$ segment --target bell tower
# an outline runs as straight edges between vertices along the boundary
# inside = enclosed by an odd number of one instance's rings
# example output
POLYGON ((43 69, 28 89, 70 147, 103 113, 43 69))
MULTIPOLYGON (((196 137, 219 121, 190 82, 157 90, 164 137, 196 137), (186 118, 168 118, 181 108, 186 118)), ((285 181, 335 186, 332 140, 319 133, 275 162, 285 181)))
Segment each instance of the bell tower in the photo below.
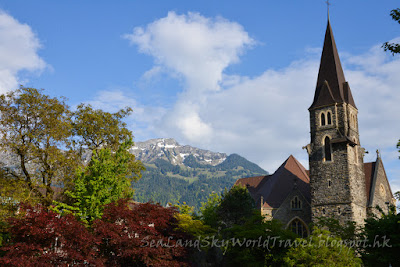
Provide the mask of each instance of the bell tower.
POLYGON ((312 219, 314 222, 319 217, 332 217, 337 219, 341 222, 354 221, 358 224, 363 224, 366 214, 366 208, 367 202, 363 159, 364 149, 360 147, 358 124, 358 112, 349 85, 346 81, 340 61, 329 19, 328 20, 313 104, 309 107, 311 142, 308 146, 310 174, 312 219))

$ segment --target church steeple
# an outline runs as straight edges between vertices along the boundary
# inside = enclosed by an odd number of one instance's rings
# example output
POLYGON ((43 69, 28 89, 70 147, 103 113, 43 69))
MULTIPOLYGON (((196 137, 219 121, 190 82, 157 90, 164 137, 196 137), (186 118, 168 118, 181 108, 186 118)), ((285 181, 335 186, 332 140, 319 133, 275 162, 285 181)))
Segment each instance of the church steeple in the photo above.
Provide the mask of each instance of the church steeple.
POLYGON ((319 71, 314 99, 310 109, 329 105, 337 103, 347 103, 356 108, 348 83, 346 82, 333 34, 329 18, 328 20, 323 49, 321 58, 319 71))
POLYGON ((341 222, 352 221, 362 224, 366 214, 366 206, 367 202, 363 158, 364 151, 360 145, 358 126, 358 111, 356 107, 348 84, 345 79, 329 20, 325 35, 324 44, 313 104, 309 107, 310 117, 310 130, 311 140, 308 151, 309 155, 311 198, 312 220, 316 221, 318 217, 334 217, 341 222))

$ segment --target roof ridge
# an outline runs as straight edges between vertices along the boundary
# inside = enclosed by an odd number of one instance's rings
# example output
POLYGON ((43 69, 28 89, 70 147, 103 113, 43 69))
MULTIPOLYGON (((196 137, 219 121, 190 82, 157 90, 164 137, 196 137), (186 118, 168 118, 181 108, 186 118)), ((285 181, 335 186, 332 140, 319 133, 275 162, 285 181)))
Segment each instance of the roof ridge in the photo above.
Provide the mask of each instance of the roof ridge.
POLYGON ((295 161, 295 162, 299 168, 308 180, 309 182, 310 180, 309 175, 308 175, 304 166, 294 157, 293 157, 295 161))

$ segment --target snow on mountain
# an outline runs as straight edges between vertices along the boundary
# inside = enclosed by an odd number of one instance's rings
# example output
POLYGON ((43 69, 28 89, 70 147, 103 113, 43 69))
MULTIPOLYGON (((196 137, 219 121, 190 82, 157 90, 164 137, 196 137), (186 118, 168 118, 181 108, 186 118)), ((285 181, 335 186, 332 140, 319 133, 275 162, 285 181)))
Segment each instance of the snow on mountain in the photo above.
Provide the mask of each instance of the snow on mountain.
POLYGON ((147 141, 141 142, 135 142, 135 146, 129 151, 134 154, 137 159, 145 163, 150 163, 155 160, 160 158, 168 161, 172 164, 177 165, 183 165, 183 162, 188 155, 193 155, 200 164, 210 165, 215 166, 223 162, 227 158, 227 154, 223 153, 213 152, 206 150, 197 148, 187 145, 180 145, 177 141, 172 138, 160 138, 156 139, 151 139, 147 141))

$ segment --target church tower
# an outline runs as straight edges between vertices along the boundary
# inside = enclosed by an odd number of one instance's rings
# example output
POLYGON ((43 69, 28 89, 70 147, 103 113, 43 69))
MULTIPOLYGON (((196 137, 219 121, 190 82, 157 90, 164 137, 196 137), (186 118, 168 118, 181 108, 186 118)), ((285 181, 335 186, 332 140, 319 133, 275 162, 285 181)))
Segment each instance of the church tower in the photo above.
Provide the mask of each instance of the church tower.
POLYGON ((311 143, 307 147, 309 158, 311 194, 311 205, 312 221, 319 217, 334 217, 341 222, 354 221, 361 225, 366 217, 366 209, 367 201, 363 159, 364 149, 360 147, 358 124, 358 112, 348 82, 346 82, 333 35, 329 19, 328 19, 314 99, 309 109, 310 117, 311 143))

